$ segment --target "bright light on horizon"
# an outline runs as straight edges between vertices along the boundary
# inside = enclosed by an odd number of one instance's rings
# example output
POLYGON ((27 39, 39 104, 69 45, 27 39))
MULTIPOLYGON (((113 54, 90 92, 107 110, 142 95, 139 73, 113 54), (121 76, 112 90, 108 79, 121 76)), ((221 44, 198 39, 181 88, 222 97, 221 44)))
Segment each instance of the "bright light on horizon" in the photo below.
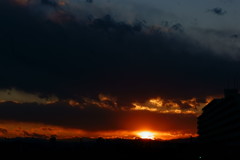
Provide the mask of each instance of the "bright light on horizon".
POLYGON ((140 138, 145 139, 149 139, 154 140, 155 138, 154 133, 149 131, 141 131, 143 132, 138 132, 137 134, 140 138))

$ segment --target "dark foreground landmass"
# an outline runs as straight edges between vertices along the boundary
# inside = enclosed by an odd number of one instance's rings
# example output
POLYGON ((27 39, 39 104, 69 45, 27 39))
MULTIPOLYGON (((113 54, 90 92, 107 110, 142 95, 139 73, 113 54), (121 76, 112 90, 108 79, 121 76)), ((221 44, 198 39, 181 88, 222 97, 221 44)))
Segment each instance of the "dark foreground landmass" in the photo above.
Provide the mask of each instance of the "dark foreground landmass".
POLYGON ((46 140, 31 138, 16 138, 12 139, 0 139, 0 152, 2 157, 6 157, 10 158, 13 157, 28 159, 58 159, 62 158, 71 160, 72 159, 131 159, 147 159, 145 160, 153 159, 166 160, 170 159, 179 160, 214 160, 227 159, 225 160, 234 159, 239 159, 240 151, 238 147, 234 146, 228 146, 213 144, 205 144, 201 143, 194 139, 189 140, 161 141, 145 140, 139 139, 135 140, 117 139, 90 139, 86 138, 67 140, 46 140))

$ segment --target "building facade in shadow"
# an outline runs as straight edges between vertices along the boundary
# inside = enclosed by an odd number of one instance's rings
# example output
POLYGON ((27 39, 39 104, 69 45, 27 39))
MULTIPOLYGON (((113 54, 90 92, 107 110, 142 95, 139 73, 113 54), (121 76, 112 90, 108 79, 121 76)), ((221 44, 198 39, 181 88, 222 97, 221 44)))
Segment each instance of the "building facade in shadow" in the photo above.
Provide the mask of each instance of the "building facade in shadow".
POLYGON ((225 89, 224 92, 224 98, 216 99, 212 100, 209 104, 204 107, 202 115, 198 117, 198 132, 200 140, 204 142, 214 143, 218 143, 230 145, 240 145, 240 94, 239 94, 237 89, 225 89))

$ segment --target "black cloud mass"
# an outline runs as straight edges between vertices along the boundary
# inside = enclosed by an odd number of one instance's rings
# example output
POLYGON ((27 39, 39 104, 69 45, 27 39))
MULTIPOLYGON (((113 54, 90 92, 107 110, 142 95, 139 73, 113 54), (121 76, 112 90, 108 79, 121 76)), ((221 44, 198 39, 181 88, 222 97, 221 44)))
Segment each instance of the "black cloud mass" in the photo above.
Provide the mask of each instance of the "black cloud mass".
POLYGON ((226 14, 228 12, 224 10, 224 9, 216 7, 217 8, 214 8, 210 10, 209 11, 217 15, 221 15, 221 16, 226 14))
MULTIPOLYGON (((144 125, 156 130, 167 131, 188 130, 194 133, 195 129, 196 118, 194 115, 168 114, 161 114, 152 112, 140 111, 120 111, 118 112, 110 110, 100 108, 95 105, 90 105, 84 109, 80 109, 77 107, 71 107, 66 103, 62 102, 51 104, 44 105, 40 104, 33 103, 23 104, 18 104, 10 102, 0 103, 0 114, 1 120, 10 121, 25 122, 45 124, 64 127, 65 128, 70 128, 81 129, 87 131, 99 131, 122 130, 128 130, 133 131, 138 129, 144 125), (160 121, 161 125, 155 125, 160 121), (184 125, 180 124, 184 122, 184 125)), ((0 133, 6 134, 8 130, 0 128, 0 133)), ((30 136, 26 131, 24 135, 30 136)), ((37 138, 37 135, 32 136, 37 138)))
POLYGON ((84 19, 77 18, 74 14, 63 9, 57 9, 58 3, 54 1, 46 0, 41 0, 43 6, 51 6, 54 8, 47 16, 42 12, 33 12, 29 7, 22 5, 17 5, 11 1, 0 1, 0 60, 1 80, 0 87, 3 89, 10 88, 14 88, 28 92, 39 93, 43 96, 47 96, 53 94, 57 96, 61 99, 74 99, 80 101, 82 97, 96 98, 101 93, 117 97, 118 106, 126 106, 135 101, 144 101, 149 98, 159 96, 169 98, 189 98, 196 97, 203 98, 207 96, 220 94, 222 90, 232 79, 238 72, 240 68, 239 62, 225 56, 219 55, 213 51, 208 47, 203 46, 195 40, 184 34, 184 30, 182 24, 177 24, 167 28, 163 26, 161 27, 149 26, 143 21, 136 20, 136 23, 119 22, 110 15, 106 15, 102 17, 95 17, 89 16, 84 19))

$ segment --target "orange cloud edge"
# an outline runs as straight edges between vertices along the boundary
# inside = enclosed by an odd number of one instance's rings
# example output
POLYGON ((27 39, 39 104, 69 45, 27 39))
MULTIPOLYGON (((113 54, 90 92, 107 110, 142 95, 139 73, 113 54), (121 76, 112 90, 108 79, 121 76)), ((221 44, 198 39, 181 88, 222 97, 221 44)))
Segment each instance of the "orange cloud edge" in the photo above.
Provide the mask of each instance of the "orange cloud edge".
MULTIPOLYGON (((10 121, 0 122, 0 137, 5 137, 9 138, 20 137, 48 138, 53 135, 60 139, 79 138, 84 137, 95 138, 99 137, 108 138, 123 138, 127 139, 142 138, 139 135, 140 132, 150 132, 154 135, 154 139, 169 140, 182 138, 197 137, 195 125, 193 125, 187 130, 164 130, 156 129, 155 125, 160 125, 157 121, 153 119, 150 121, 148 116, 146 121, 143 121, 141 117, 135 117, 134 119, 130 118, 131 121, 127 125, 135 127, 130 130, 121 130, 93 131, 89 131, 78 129, 72 129, 56 126, 44 124, 37 123, 21 122, 14 122, 10 121), (139 128, 144 125, 150 128, 139 128), (153 125, 152 129, 149 125, 153 125), (155 124, 150 124, 152 122, 155 124)), ((3 98, 0 97, 0 103, 12 102, 13 103, 38 103, 47 105, 62 102, 69 105, 71 107, 76 107, 80 109, 80 110, 86 108, 90 105, 93 105, 106 110, 111 110, 117 112, 121 111, 126 112, 151 112, 163 114, 194 115, 192 116, 196 117, 201 114, 201 109, 214 98, 212 97, 207 97, 204 102, 199 102, 197 98, 178 100, 164 99, 160 97, 151 98, 144 102, 133 102, 131 107, 118 106, 117 98, 107 95, 103 94, 99 94, 97 99, 83 98, 83 101, 79 101, 71 99, 65 100, 60 100, 56 97, 52 97, 48 99, 41 99, 37 96, 15 90, 10 90, 7 92, 12 92, 14 96, 10 97, 4 93, 7 91, 5 91, 1 94, 3 98), (34 101, 25 102, 26 96, 28 99, 30 95, 34 101), (187 109, 183 107, 184 106, 188 106, 187 109)), ((169 125, 167 124, 160 124, 163 125, 169 125)))

